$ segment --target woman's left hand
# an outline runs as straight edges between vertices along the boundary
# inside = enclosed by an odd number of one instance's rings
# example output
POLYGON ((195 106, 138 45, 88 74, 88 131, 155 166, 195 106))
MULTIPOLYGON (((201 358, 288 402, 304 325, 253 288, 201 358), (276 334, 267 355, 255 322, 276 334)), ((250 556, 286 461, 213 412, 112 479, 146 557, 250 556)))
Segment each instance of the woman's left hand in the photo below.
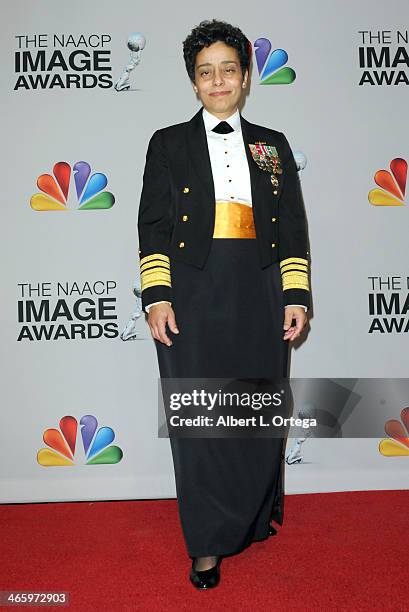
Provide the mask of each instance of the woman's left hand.
POLYGON ((307 316, 305 311, 303 307, 297 306, 288 306, 284 308, 285 313, 283 329, 286 330, 282 339, 292 341, 298 337, 305 326, 307 322, 307 316), (292 325, 293 318, 295 321, 295 325, 292 325))

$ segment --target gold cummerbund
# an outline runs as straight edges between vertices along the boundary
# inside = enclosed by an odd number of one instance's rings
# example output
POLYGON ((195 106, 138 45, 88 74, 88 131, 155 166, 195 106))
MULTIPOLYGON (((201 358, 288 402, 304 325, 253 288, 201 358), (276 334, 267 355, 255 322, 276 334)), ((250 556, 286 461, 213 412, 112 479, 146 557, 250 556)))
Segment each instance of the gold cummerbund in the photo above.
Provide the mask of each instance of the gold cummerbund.
POLYGON ((217 200, 215 208, 215 221, 213 238, 256 238, 256 234, 254 222, 252 206, 240 203, 236 201, 221 200, 217 200))

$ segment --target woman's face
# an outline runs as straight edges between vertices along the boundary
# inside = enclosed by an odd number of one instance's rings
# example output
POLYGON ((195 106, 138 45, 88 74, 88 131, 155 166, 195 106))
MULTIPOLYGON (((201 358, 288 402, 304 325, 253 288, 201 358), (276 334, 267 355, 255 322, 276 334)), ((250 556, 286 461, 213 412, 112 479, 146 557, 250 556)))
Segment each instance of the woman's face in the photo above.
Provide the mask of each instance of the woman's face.
POLYGON ((246 70, 243 78, 237 50, 221 41, 217 41, 208 47, 204 47, 196 56, 195 69, 195 82, 192 87, 198 94, 203 105, 208 111, 223 120, 235 112, 243 92, 247 84, 248 71, 246 70))

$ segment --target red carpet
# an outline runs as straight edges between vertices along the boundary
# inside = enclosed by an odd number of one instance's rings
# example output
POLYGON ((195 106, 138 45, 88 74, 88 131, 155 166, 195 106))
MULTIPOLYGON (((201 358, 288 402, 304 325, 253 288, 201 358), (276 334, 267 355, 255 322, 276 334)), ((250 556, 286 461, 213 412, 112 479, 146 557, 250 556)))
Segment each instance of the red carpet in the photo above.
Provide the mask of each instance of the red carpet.
POLYGON ((222 577, 220 585, 213 591, 197 592, 188 580, 190 562, 185 551, 175 500, 126 501, 0 505, 1 566, 0 590, 70 591, 69 608, 47 607, 48 610, 108 611, 137 610, 275 610, 279 611, 376 610, 396 612, 409 610, 409 563, 407 557, 409 491, 383 491, 296 495, 288 495, 285 500, 285 522, 278 535, 252 545, 240 554, 224 559, 221 565, 222 577))

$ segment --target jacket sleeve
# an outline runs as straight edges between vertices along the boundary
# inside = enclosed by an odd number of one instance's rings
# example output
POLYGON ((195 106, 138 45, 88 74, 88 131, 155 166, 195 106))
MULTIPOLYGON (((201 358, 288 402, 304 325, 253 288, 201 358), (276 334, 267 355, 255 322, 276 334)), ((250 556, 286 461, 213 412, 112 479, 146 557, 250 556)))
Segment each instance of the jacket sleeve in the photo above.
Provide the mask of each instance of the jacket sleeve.
POLYGON ((284 305, 297 304, 304 305, 307 309, 310 308, 309 266, 309 255, 306 217, 302 198, 300 181, 294 157, 289 144, 284 134, 281 134, 283 139, 282 148, 283 187, 279 205, 279 232, 278 249, 284 296, 284 305))
POLYGON ((147 152, 138 217, 139 252, 142 301, 142 308, 146 312, 145 307, 153 302, 162 301, 172 302, 172 292, 169 250, 174 221, 174 217, 171 204, 171 194, 169 170, 162 142, 162 137, 160 131, 156 131, 150 140, 147 152))

